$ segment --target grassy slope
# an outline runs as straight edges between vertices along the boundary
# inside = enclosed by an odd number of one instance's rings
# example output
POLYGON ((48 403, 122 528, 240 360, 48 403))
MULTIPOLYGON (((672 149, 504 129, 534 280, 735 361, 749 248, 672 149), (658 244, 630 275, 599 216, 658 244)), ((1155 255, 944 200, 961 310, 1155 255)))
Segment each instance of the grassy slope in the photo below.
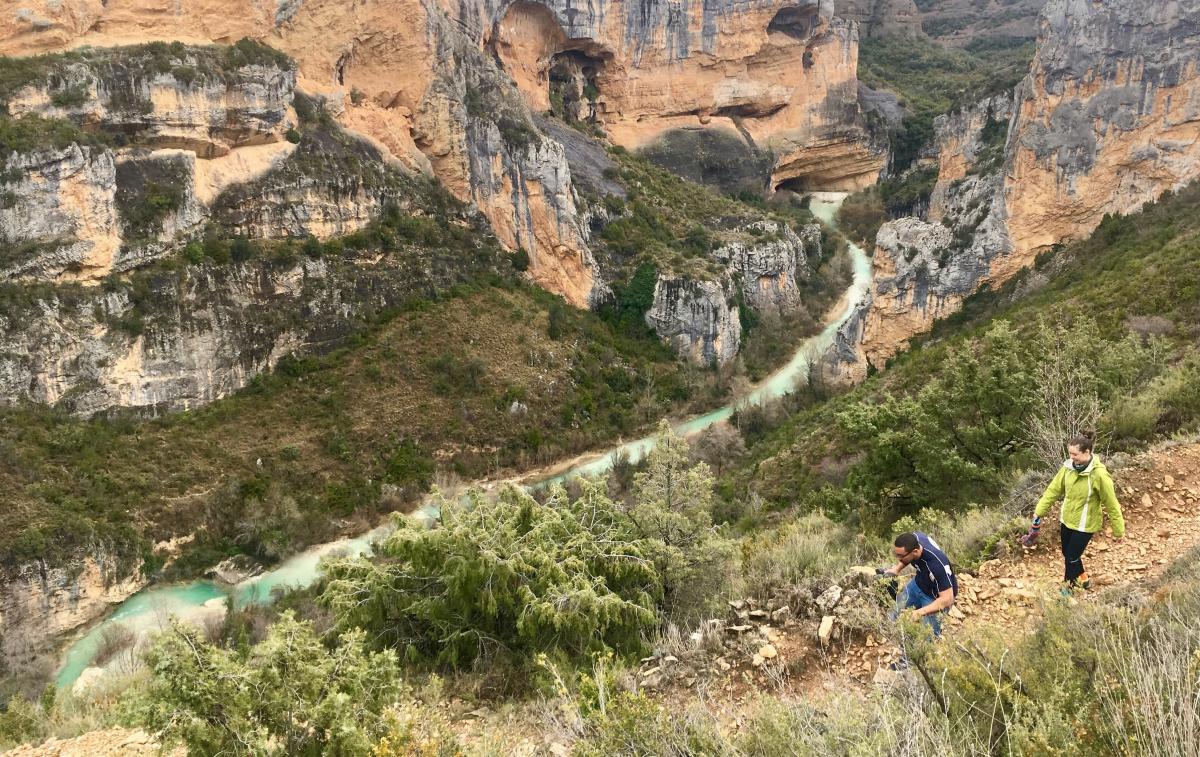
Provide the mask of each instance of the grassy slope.
POLYGON ((949 49, 931 40, 914 40, 907 38, 882 37, 862 39, 860 47, 859 79, 870 88, 890 90, 898 94, 907 111, 903 126, 893 135, 894 169, 898 171, 908 166, 916 157, 917 152, 933 138, 933 122, 936 117, 994 94, 1011 89, 1024 77, 1034 50, 1033 42, 978 46, 968 50, 949 49))
POLYGON ((707 406, 705 375, 680 366, 656 340, 619 333, 596 316, 555 305, 556 298, 530 288, 467 287, 458 296, 412 308, 333 356, 290 361, 238 394, 199 410, 152 421, 79 421, 42 409, 5 410, 0 432, 0 485, 9 495, 0 552, 7 560, 59 555, 95 535, 125 537, 141 531, 156 539, 204 528, 217 550, 229 550, 235 540, 246 550, 269 556, 324 538, 337 529, 332 520, 395 504, 425 488, 439 469, 471 479, 506 467, 523 467, 577 452, 621 434, 630 434, 691 400, 707 406), (553 307, 564 331, 557 341, 548 337, 547 319, 553 307), (510 413, 514 400, 528 408, 510 413))
POLYGON ((952 349, 973 344, 994 321, 1005 318, 1025 337, 1036 333, 1040 322, 1067 325, 1081 317, 1092 317, 1097 325, 1096 341, 1120 339, 1132 331, 1164 333, 1168 365, 1157 379, 1137 387, 1108 410, 1107 431, 1131 443, 1195 425, 1197 415, 1186 392, 1195 366, 1189 358, 1196 344, 1200 305, 1200 187, 1195 186, 1147 207, 1140 215, 1108 219, 1089 239, 1069 246, 1041 265, 1054 267, 1053 276, 1045 283, 1047 271, 1026 271, 997 292, 982 291, 968 300, 962 313, 939 324, 929 339, 897 357, 888 370, 844 395, 797 412, 755 445, 749 458, 723 481, 726 497, 737 501, 753 490, 778 507, 813 507, 817 490, 827 483, 839 484, 860 460, 836 421, 839 412, 877 404, 884 395, 913 396, 936 379, 944 378, 943 361, 952 349), (1149 414, 1141 428, 1130 428, 1123 414, 1133 407, 1149 414))
MULTIPOLYGON (((0 483, 9 493, 10 528, 0 537, 0 564, 40 557, 63 559, 79 547, 116 541, 127 556, 146 551, 149 540, 197 531, 196 563, 238 549, 271 558, 329 536, 346 524, 333 522, 413 499, 440 471, 470 479, 497 471, 541 464, 642 431, 663 415, 713 407, 722 401, 730 378, 683 366, 641 325, 641 310, 630 317, 624 302, 604 316, 574 312, 532 288, 482 288, 405 311, 327 358, 291 360, 244 391, 201 410, 155 421, 74 419, 42 408, 0 410, 0 483)), ((812 221, 806 210, 752 205, 691 184, 616 149, 620 180, 629 190, 629 203, 609 201, 620 220, 606 228, 602 245, 626 275, 646 263, 703 276, 716 273, 709 255, 720 242, 757 235, 735 228, 768 217, 795 226, 812 221)), ((260 255, 287 266, 299 255, 350 255, 352 251, 410 245, 437 250, 435 264, 451 264, 455 254, 473 255, 471 234, 435 233, 460 228, 401 215, 360 233, 322 245, 227 241, 216 221, 205 239, 152 268, 173 275, 191 265, 218 265, 260 255)), ((827 243, 808 284, 809 312, 749 330, 748 373, 759 378, 791 353, 778 345, 795 343, 818 327, 818 319, 845 286, 849 271, 827 243)), ((118 51, 148 70, 165 70, 186 53, 217 72, 241 62, 240 52, 153 45, 118 51)), ((0 96, 45 77, 62 56, 32 60, 0 59, 0 96)), ((0 295, 5 308, 35 307, 40 296, 70 296, 69 288, 9 284, 0 295)), ((305 108, 304 139, 320 137, 327 120, 305 108)), ((154 316, 137 311, 127 329, 149 328, 154 316)), ((136 285, 143 272, 108 282, 111 287, 136 285)), ((328 171, 328 166, 308 166, 295 159, 299 171, 328 171)), ((366 172, 356 152, 351 171, 366 172)), ((25 128, 10 141, 24 145, 25 128)), ((439 219, 454 210, 437 206, 439 219)))
MULTIPOLYGON (((710 187, 693 184, 617 147, 611 152, 618 168, 615 178, 627 189, 629 198, 588 198, 588 202, 601 202, 615 218, 604 227, 597 242, 598 250, 617 271, 618 280, 628 280, 639 267, 649 265, 660 271, 671 271, 703 279, 721 275, 724 267, 712 258, 712 252, 723 244, 738 242, 751 245, 770 241, 769 234, 749 225, 767 220, 800 232, 802 226, 818 222, 806 208, 720 194, 710 187)), ((802 306, 788 315, 756 314, 740 303, 743 342, 738 369, 752 381, 759 381, 788 360, 801 340, 821 330, 823 317, 852 282, 852 270, 844 243, 836 234, 823 233, 820 249, 806 249, 810 274, 799 282, 802 306)), ((617 283, 618 301, 623 297, 627 287, 617 283)))

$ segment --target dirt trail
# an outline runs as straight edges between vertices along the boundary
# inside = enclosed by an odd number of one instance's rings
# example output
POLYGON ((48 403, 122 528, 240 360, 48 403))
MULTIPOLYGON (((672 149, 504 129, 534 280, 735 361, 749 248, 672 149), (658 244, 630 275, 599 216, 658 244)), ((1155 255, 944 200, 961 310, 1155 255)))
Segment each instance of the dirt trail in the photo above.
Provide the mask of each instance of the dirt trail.
MULTIPOLYGON (((820 642, 816 620, 804 619, 757 625, 744 655, 725 653, 717 676, 678 676, 651 693, 665 701, 685 701, 703 695, 708 705, 731 727, 736 729, 757 698, 766 695, 798 700, 853 688, 866 689, 891 677, 886 668, 900 656, 898 648, 874 634, 839 640, 836 630, 828 643, 820 642), (761 659, 764 646, 770 645, 771 659, 761 659)), ((1127 526, 1126 539, 1118 544, 1107 527, 1094 537, 1083 559, 1093 587, 1071 601, 1092 602, 1110 588, 1151 582, 1186 552, 1200 544, 1200 444, 1168 444, 1140 455, 1112 473, 1127 526)), ((945 623, 945 640, 951 641, 964 630, 975 628, 1007 628, 1020 635, 1033 627, 1049 604, 1061 601, 1062 560, 1056 528, 1057 508, 1052 511, 1040 542, 1029 550, 1010 544, 1002 557, 984 562, 974 575, 960 575, 960 596, 945 623)), ((659 659, 646 664, 661 666, 659 659)))
MULTIPOLYGON (((1084 556, 1084 564, 1092 583, 1092 590, 1077 595, 1077 601, 1092 602, 1107 588, 1149 582, 1200 542, 1200 443, 1161 448, 1144 454, 1112 473, 1126 523, 1126 537, 1121 543, 1114 540, 1108 527, 1093 537, 1084 556)), ((1016 548, 1005 558, 983 563, 976 578, 968 577, 959 605, 967 625, 978 623, 1018 626, 1041 615, 1041 602, 1057 599, 1062 579, 1062 560, 1054 522, 1050 519, 1039 544, 1028 550, 1016 548)))
MULTIPOLYGON (((758 698, 767 695, 798 701, 849 688, 869 688, 879 672, 898 657, 898 649, 874 636, 821 644, 815 621, 780 615, 771 619, 769 608, 743 610, 768 617, 743 634, 739 652, 706 657, 700 670, 694 660, 655 659, 642 666, 642 686, 658 673, 644 674, 679 666, 683 672, 648 690, 651 696, 678 706, 700 698, 732 729, 738 728, 758 698)), ((1152 581, 1187 551, 1200 544, 1200 443, 1167 445, 1138 456, 1112 473, 1127 525, 1127 538, 1119 545, 1104 531, 1094 537, 1083 559, 1094 586, 1074 601, 1091 602, 1109 588, 1152 581)), ((960 575, 960 596, 946 624, 945 639, 949 640, 970 627, 1010 628, 1020 633, 1035 625, 1047 604, 1058 601, 1062 569, 1054 510, 1039 544, 1028 550, 1012 546, 1004 557, 983 563, 976 575, 960 575)), ((519 706, 492 713, 484 707, 458 717, 455 729, 468 744, 503 743, 508 754, 562 754, 565 749, 530 710, 519 706)), ((135 754, 147 744, 145 734, 117 729, 11 752, 26 757, 135 754)))

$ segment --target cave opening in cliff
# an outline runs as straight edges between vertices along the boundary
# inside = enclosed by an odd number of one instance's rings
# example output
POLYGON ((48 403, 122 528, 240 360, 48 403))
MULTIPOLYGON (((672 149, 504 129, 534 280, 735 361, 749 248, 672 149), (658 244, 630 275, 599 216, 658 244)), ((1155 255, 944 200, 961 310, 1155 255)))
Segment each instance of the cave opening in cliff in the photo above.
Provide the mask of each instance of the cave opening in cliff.
POLYGON ((818 7, 815 3, 811 5, 802 7, 787 7, 778 11, 772 19, 768 26, 768 34, 780 33, 797 40, 804 41, 811 37, 820 22, 818 7))
POLYGON ((780 181, 773 187, 776 194, 789 193, 801 196, 829 189, 825 177, 811 174, 805 174, 780 181))
POLYGON ((551 111, 560 118, 567 121, 597 122, 598 118, 597 108, 600 91, 598 80, 604 66, 604 58, 579 49, 563 50, 553 56, 549 70, 549 96, 551 111))

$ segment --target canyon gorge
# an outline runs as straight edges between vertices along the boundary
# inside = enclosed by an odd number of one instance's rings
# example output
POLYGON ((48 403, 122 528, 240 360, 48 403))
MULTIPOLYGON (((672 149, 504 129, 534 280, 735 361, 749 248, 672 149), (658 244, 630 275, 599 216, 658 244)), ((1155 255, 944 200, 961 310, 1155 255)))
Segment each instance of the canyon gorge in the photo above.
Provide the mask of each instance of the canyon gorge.
MULTIPOLYGON (((734 366, 754 319, 803 312, 809 283, 840 242, 801 206, 809 192, 857 192, 904 174, 892 167, 886 110, 903 111, 902 98, 866 89, 858 80, 860 43, 870 34, 926 39, 928 15, 911 0, 719 0, 705 4, 478 0, 459 2, 296 0, 31 0, 0 10, 0 55, 12 56, 0 85, 0 113, 21 132, 0 154, 0 282, 0 403, 49 405, 77 418, 148 417, 194 410, 234 394, 290 357, 325 354, 348 344, 381 314, 483 277, 523 276, 577 309, 601 309, 621 300, 640 270, 652 271, 640 319, 684 362, 703 367, 734 366), (703 218, 686 217, 652 250, 631 250, 611 230, 633 222, 667 182, 659 168, 713 191, 703 218), (392 234, 396 247, 382 251, 363 241, 392 234), (255 258, 238 254, 250 242, 263 246, 255 258)), ((926 206, 883 224, 874 239, 871 288, 823 358, 823 374, 834 383, 860 383, 983 287, 998 288, 1055 247, 1087 236, 1107 214, 1128 214, 1200 177, 1200 1, 1104 3, 1050 0, 1034 30, 1031 2, 958 26, 970 9, 942 8, 941 39, 966 46, 983 26, 1038 41, 1029 73, 1015 91, 997 93, 942 116, 915 169, 937 173, 926 206)), ((59 565, 28 561, 3 566, 0 651, 9 665, 24 665, 146 584, 136 561, 99 543, 59 565)), ((522 397, 505 398, 518 414, 522 397)))

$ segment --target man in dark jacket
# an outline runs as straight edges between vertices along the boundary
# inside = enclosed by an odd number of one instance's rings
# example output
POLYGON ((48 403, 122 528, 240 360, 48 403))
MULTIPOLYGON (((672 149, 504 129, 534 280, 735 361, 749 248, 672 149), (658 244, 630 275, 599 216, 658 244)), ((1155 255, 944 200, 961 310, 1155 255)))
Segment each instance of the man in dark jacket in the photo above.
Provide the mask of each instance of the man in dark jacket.
POLYGON ((911 565, 915 571, 914 577, 898 595, 893 619, 897 618, 904 610, 912 608, 912 617, 928 624, 936 637, 941 635, 941 622, 940 615, 951 607, 958 592, 958 584, 949 559, 932 538, 921 532, 900 534, 894 541, 894 553, 898 563, 883 572, 888 575, 898 575, 906 566, 911 565))

